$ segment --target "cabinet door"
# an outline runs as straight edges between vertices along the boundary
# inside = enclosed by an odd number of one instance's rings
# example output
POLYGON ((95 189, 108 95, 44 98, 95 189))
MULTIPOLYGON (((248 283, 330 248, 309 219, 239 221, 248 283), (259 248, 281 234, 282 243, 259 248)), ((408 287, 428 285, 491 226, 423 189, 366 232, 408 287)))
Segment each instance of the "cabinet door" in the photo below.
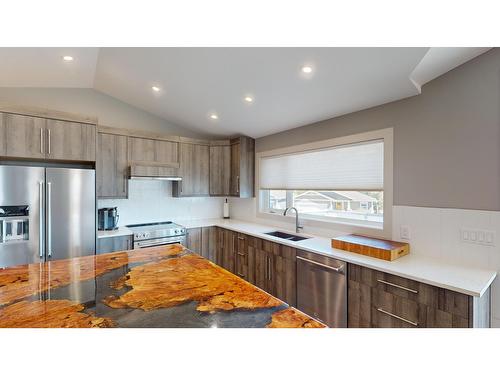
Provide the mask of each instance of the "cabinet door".
POLYGON ((97 243, 96 255, 102 254, 119 251, 130 250, 132 249, 133 240, 132 236, 118 236, 114 237, 98 238, 97 243))
POLYGON ((155 141, 151 139, 142 138, 136 137, 128 137, 129 160, 135 162, 155 162, 155 141))
POLYGON ((222 267, 231 272, 235 273, 235 258, 236 247, 235 242, 237 238, 237 234, 229 230, 223 229, 223 252, 222 267))
POLYGON ((3 116, 3 133, 6 137, 0 141, 4 144, 0 148, 1 155, 11 157, 17 157, 41 159, 45 158, 47 144, 45 136, 46 120, 41 118, 5 113, 3 116))
POLYGON ((269 293, 272 293, 271 276, 270 269, 271 263, 271 257, 269 253, 264 250, 262 246, 253 248, 254 252, 254 258, 255 264, 254 268, 255 276, 255 280, 254 284, 261 289, 269 293))
POLYGON ((177 183, 174 192, 174 196, 205 196, 209 194, 209 146, 193 144, 181 143, 180 146, 180 173, 182 177, 182 181, 177 183))
POLYGON ((187 240, 187 245, 186 247, 193 252, 194 252, 201 255, 202 237, 202 229, 200 228, 191 228, 187 230, 187 235, 186 242, 187 240))
POLYGON ((219 195, 226 196, 230 194, 231 176, 231 146, 227 145, 225 146, 210 146, 210 178, 209 182, 210 188, 210 195, 219 195))
POLYGON ((230 195, 246 198, 254 197, 254 184, 255 145, 255 139, 248 137, 240 137, 236 140, 232 140, 234 142, 231 146, 231 178, 230 195))
POLYGON ((6 115, 4 113, 0 113, 0 156, 5 156, 6 148, 6 137, 5 126, 5 122, 4 120, 6 115))
POLYGON ((98 138, 97 172, 97 194, 99 198, 127 198, 128 194, 128 177, 127 169, 128 165, 127 158, 127 136, 99 133, 98 138))
POLYGON ((272 272, 272 294, 283 301, 292 306, 296 306, 296 249, 287 246, 281 245, 280 248, 280 253, 273 255, 271 268, 272 272))
POLYGON ((54 120, 49 119, 47 122, 47 131, 48 143, 46 155, 47 159, 82 161, 96 161, 96 126, 91 124, 54 120))
POLYGON ((222 267, 223 266, 224 250, 224 229, 217 227, 216 227, 214 235, 215 239, 214 243, 215 257, 215 263, 218 265, 222 267))
POLYGON ((214 261, 214 253, 212 243, 214 240, 214 227, 204 227, 202 228, 201 229, 201 256, 209 260, 214 261))
POLYGON ((234 196, 239 196, 240 192, 240 144, 238 143, 230 145, 231 149, 231 179, 230 194, 234 196))
POLYGON ((156 140, 154 141, 155 153, 155 160, 156 162, 168 164, 169 163, 178 163, 178 143, 169 141, 156 140))

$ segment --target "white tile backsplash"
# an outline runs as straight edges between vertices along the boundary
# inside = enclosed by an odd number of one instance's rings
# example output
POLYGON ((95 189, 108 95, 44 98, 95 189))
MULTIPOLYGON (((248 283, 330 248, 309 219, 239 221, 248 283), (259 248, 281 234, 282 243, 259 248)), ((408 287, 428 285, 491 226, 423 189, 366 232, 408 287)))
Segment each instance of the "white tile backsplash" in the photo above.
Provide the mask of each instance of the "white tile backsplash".
MULTIPOLYGON (((411 233, 410 242, 411 252, 414 253, 437 258, 444 261, 476 268, 493 269, 500 273, 500 245, 498 239, 500 232, 500 211, 488 211, 453 209, 427 208, 403 206, 395 206, 393 210, 393 240, 401 240, 399 229, 401 225, 408 225, 411 233), (485 246, 461 241, 460 232, 461 228, 470 228, 495 231, 495 246, 485 246)), ((498 276, 492 285, 492 326, 500 327, 500 280, 498 276)))
POLYGON ((171 220, 187 220, 211 218, 218 218, 222 217, 223 198, 217 197, 208 197, 176 198, 172 197, 172 182, 168 181, 152 180, 129 180, 129 199, 100 199, 98 202, 98 208, 107 207, 118 207, 118 212, 120 216, 119 225, 121 226, 131 224, 171 220))

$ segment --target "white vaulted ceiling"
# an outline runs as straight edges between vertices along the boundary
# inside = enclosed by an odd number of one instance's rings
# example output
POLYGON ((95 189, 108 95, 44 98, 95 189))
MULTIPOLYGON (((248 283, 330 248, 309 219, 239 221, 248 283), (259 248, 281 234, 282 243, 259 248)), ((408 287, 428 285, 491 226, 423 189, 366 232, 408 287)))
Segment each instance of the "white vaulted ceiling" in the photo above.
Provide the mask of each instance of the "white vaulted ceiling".
POLYGON ((0 87, 25 87, 92 88, 161 117, 170 122, 197 132, 223 136, 241 134, 258 137, 419 94, 421 85, 484 52, 486 48, 175 48, 0 48, 0 87), (300 71, 304 65, 311 66, 313 70, 309 77, 300 71), (250 104, 243 100, 248 94, 255 100, 250 104), (62 61, 65 55, 74 56, 71 62, 62 61), (209 119, 211 113, 217 113, 218 120, 209 119), (152 86, 160 87, 160 92, 153 92, 152 86))

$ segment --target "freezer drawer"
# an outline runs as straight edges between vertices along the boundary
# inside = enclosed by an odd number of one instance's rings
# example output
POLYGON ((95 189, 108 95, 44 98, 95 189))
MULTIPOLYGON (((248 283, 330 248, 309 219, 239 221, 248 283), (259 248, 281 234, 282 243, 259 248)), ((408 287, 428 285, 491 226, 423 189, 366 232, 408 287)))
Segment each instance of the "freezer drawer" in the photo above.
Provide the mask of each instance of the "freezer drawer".
POLYGON ((330 327, 343 328, 347 328, 347 264, 342 261, 308 252, 298 251, 297 256, 297 305, 298 309, 315 318, 323 322, 330 327))

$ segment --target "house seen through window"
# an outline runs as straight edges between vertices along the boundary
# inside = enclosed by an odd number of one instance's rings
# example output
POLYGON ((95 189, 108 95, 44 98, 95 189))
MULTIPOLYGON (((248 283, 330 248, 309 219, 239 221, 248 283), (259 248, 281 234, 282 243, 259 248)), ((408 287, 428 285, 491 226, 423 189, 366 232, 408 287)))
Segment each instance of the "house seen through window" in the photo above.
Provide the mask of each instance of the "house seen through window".
POLYGON ((383 191, 327 191, 305 190, 269 190, 267 206, 270 213, 280 213, 288 206, 293 206, 297 208, 302 215, 315 216, 325 218, 338 218, 367 221, 377 223, 383 223, 383 191))

